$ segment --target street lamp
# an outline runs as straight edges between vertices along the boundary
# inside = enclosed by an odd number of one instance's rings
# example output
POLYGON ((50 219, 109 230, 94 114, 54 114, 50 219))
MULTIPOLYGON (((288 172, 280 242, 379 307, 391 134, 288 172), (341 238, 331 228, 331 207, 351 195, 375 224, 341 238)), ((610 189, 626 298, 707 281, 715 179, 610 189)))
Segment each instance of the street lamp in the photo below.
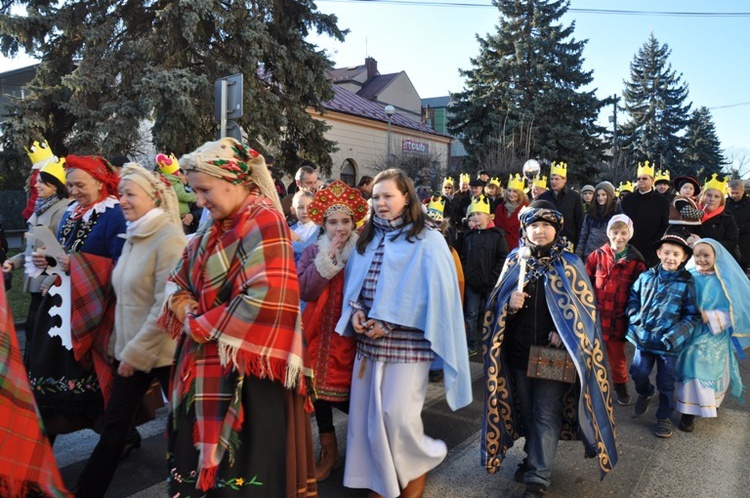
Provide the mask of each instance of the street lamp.
POLYGON ((388 104, 390 105, 385 106, 384 110, 387 116, 387 161, 386 165, 390 167, 391 163, 391 119, 395 111, 395 106, 388 104))

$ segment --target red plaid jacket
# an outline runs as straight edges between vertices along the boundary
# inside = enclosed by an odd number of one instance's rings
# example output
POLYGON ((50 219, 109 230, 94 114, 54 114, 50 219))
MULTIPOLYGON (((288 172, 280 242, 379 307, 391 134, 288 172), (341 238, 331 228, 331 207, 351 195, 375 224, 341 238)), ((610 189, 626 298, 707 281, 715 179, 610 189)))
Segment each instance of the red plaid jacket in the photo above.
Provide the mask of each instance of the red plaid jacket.
POLYGON ((586 263, 586 270, 594 286, 602 328, 602 333, 604 341, 624 341, 628 325, 628 320, 625 311, 628 300, 630 288, 641 273, 647 269, 645 260, 638 250, 629 245, 625 256, 616 262, 614 260, 614 250, 607 244, 590 254, 586 263))

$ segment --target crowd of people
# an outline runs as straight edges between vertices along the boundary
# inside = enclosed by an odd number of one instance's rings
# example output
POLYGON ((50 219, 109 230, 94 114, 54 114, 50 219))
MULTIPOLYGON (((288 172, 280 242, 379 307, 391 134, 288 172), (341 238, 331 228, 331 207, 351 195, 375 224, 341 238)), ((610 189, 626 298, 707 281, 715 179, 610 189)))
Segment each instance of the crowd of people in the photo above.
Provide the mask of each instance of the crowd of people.
MULTIPOLYGON (((679 429, 693 432, 696 417, 714 417, 727 392, 739 397, 743 390, 736 357, 750 344, 747 265, 750 254, 750 208, 742 182, 670 176, 647 163, 639 164, 632 194, 605 180, 577 191, 567 184, 568 164, 552 162, 548 177, 511 175, 506 183, 484 171, 443 180, 441 192, 420 200, 412 180, 401 170, 391 168, 351 186, 339 180, 321 184, 314 164, 301 165, 289 189, 277 180, 263 155, 228 137, 205 144, 180 158, 159 153, 152 168, 124 160, 116 166, 100 156, 73 156, 47 161, 35 173, 36 195, 27 216, 31 234, 25 251, 2 264, 5 273, 24 268, 24 292, 31 292, 23 361, 48 444, 61 434, 92 427, 100 439, 72 491, 77 497, 104 497, 122 458, 141 445, 137 427, 163 398, 168 400, 166 479, 171 496, 316 496, 317 484, 343 464, 345 487, 368 489, 372 498, 416 498, 424 495, 427 475, 447 457, 446 443, 426 435, 421 414, 430 381, 442 380, 447 405, 455 411, 472 403, 470 357, 482 362, 485 382, 480 461, 489 473, 497 472, 514 441, 524 437, 524 458, 513 477, 525 485, 525 497, 543 496, 550 486, 558 440, 577 439, 605 477, 618 462, 613 404, 634 405, 634 415, 644 415, 658 389, 655 436, 671 437, 673 411, 681 413, 679 429), (347 441, 337 440, 332 410, 347 414, 347 441), (635 345, 635 355, 628 371, 625 342, 635 345), (313 456, 312 414, 321 451, 313 456), (656 367, 656 386, 649 378, 656 367)), ((59 486, 59 475, 46 474, 54 483, 25 484, 44 491, 59 486)))

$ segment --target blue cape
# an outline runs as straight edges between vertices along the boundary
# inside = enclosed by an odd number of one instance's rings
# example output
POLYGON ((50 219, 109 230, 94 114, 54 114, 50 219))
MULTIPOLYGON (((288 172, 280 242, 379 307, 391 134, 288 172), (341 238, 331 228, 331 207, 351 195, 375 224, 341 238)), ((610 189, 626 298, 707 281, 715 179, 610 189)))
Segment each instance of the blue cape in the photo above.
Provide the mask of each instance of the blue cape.
MULTIPOLYGON (((709 244, 714 250, 715 256, 714 268, 726 298, 729 302, 729 308, 732 329, 731 334, 734 343, 742 349, 750 348, 750 301, 750 281, 736 262, 733 256, 727 251, 723 245, 714 239, 704 238, 698 242, 709 244)), ((703 309, 711 309, 707 302, 712 296, 699 296, 698 308, 703 309)), ((686 265, 687 270, 694 274, 699 272, 692 257, 686 265)))
MULTIPOLYGON (((432 350, 443 362, 445 392, 448 405, 454 410, 469 405, 472 400, 471 380, 462 307, 454 260, 443 237, 438 231, 426 229, 412 242, 406 241, 407 225, 396 240, 391 240, 393 234, 386 234, 382 266, 377 285, 373 306, 367 317, 422 330, 432 350)), ((376 249, 383 232, 378 231, 366 248, 363 255, 353 250, 345 267, 344 280, 344 296, 341 316, 335 331, 343 335, 354 335, 350 316, 354 313, 349 301, 357 302, 376 249)))
MULTIPOLYGON (((578 377, 565 400, 561 439, 582 439, 588 457, 597 456, 602 478, 613 469, 618 459, 617 454, 613 406, 605 352, 593 289, 581 260, 570 252, 564 251, 541 276, 547 304, 559 335, 576 366, 578 377)), ((484 330, 484 356, 486 377, 485 414, 483 420, 481 454, 482 463, 489 473, 494 473, 501 465, 507 451, 523 433, 520 412, 513 397, 513 387, 509 371, 504 361, 503 344, 507 316, 507 304, 519 278, 518 249, 514 249, 508 257, 499 280, 488 301, 484 330)))

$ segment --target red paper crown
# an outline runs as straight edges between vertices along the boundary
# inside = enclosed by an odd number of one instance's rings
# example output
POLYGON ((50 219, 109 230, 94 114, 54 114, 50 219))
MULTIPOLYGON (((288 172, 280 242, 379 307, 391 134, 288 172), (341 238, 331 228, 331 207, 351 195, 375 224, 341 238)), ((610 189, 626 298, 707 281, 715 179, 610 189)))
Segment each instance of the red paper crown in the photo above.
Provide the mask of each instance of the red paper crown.
POLYGON ((353 216, 355 224, 360 222, 367 214, 368 206, 367 202, 362 196, 358 189, 350 187, 340 180, 336 180, 327 187, 317 191, 312 202, 308 205, 307 210, 308 215, 315 225, 323 226, 325 217, 334 212, 341 211, 347 212, 353 216))

